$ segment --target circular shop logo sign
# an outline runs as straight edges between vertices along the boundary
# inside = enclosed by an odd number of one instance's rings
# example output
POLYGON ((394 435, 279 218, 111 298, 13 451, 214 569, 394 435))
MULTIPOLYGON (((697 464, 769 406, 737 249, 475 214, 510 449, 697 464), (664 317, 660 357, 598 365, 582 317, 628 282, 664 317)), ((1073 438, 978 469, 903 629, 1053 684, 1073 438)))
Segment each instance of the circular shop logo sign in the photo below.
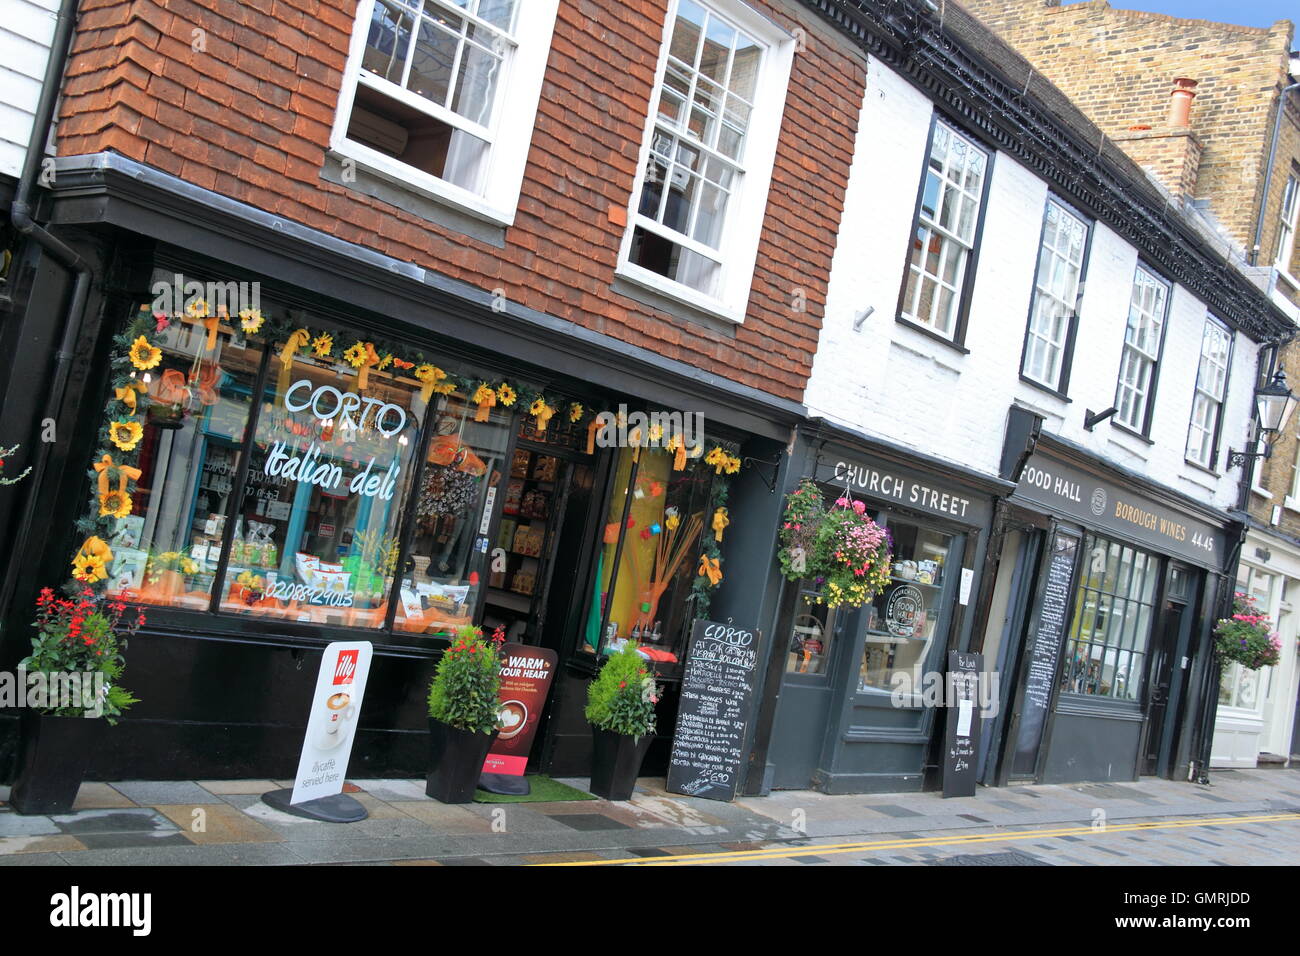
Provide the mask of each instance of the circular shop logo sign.
POLYGON ((885 619, 887 630, 892 634, 899 637, 913 637, 924 609, 923 595, 919 588, 912 585, 901 585, 892 592, 886 604, 885 619))
POLYGON ((1105 490, 1101 488, 1096 488, 1091 497, 1091 509, 1094 514, 1099 517, 1103 515, 1106 509, 1107 501, 1107 496, 1105 490))

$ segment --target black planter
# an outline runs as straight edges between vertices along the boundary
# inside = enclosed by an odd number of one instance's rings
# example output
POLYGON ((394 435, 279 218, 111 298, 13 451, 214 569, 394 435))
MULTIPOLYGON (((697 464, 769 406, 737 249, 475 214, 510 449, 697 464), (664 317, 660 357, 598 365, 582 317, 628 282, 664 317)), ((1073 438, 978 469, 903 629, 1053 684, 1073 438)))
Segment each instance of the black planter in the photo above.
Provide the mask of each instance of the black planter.
POLYGON ((431 770, 427 778, 426 795, 448 804, 468 803, 472 801, 485 759, 499 732, 488 734, 475 733, 454 728, 434 718, 429 718, 431 745, 431 770))
POLYGON ((88 761, 103 731, 104 719, 98 718, 45 716, 28 709, 20 714, 20 736, 16 776, 8 803, 20 814, 58 814, 70 812, 81 784, 88 761))
POLYGON ((631 796, 644 758, 653 740, 653 735, 649 734, 636 738, 599 729, 593 726, 593 753, 590 792, 611 801, 628 800, 631 796))

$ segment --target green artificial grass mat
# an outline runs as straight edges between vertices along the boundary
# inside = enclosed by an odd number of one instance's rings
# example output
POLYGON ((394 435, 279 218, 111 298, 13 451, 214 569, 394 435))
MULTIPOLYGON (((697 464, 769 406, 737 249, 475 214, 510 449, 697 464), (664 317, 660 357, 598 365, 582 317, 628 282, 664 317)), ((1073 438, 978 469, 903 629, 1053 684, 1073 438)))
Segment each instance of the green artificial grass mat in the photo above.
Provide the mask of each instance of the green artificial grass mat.
POLYGON ((525 777, 530 784, 530 793, 526 795, 510 795, 489 793, 480 789, 475 792, 474 803, 502 803, 561 802, 596 800, 595 796, 555 780, 545 775, 538 774, 525 777))

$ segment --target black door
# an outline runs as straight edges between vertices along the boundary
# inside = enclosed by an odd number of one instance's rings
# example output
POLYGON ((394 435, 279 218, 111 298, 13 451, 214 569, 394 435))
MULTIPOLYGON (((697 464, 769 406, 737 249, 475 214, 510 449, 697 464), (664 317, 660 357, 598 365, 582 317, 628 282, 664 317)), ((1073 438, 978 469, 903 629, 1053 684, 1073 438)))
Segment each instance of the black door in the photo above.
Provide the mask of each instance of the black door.
POLYGON ((784 671, 769 754, 773 769, 773 789, 808 789, 820 762, 835 688, 836 660, 844 655, 836 653, 844 633, 845 618, 853 616, 852 611, 829 609, 824 605, 810 604, 804 598, 817 594, 813 590, 799 588, 788 628, 777 634, 777 641, 784 641, 783 667, 784 671))
POLYGON ((1191 625, 1194 614, 1188 602, 1191 575, 1188 569, 1171 561, 1167 574, 1161 615, 1153 634, 1146 689, 1146 725, 1143 744, 1141 774, 1168 776, 1170 772, 1181 686, 1178 676, 1185 668, 1191 625))

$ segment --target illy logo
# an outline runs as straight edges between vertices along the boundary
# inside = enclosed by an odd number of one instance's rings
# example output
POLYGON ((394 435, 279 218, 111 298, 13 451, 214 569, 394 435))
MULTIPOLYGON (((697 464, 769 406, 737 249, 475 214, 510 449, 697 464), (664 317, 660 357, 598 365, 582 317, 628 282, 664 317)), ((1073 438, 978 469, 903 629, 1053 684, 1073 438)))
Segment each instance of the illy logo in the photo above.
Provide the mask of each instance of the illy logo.
POLYGON ((358 662, 359 649, 341 651, 336 665, 333 680, 333 685, 353 684, 358 662))

